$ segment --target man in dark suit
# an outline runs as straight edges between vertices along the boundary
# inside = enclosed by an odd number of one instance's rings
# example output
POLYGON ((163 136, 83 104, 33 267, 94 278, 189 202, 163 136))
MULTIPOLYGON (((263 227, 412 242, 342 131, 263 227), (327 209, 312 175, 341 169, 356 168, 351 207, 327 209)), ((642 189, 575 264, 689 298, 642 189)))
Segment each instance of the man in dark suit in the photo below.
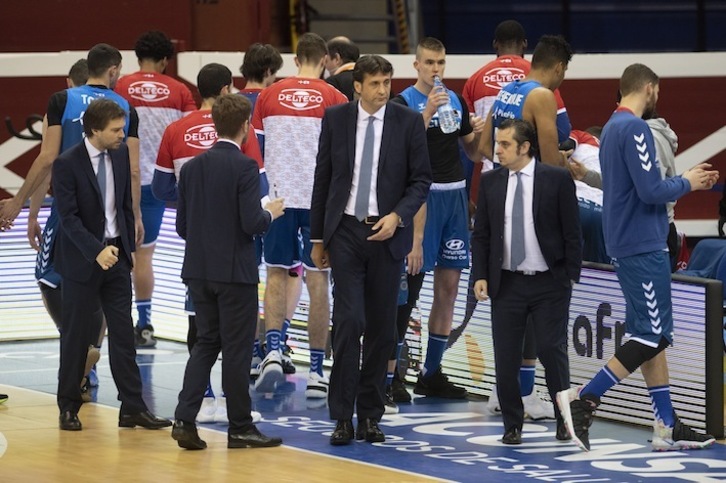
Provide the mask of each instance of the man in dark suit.
POLYGON ((198 435, 194 421, 200 409, 211 371, 220 351, 224 352, 222 363, 222 384, 226 394, 229 423, 228 448, 279 446, 283 440, 261 434, 252 423, 250 397, 248 392, 250 367, 258 313, 258 272, 253 235, 264 233, 272 221, 284 213, 282 198, 271 201, 261 208, 258 167, 256 161, 242 154, 239 149, 248 134, 251 103, 246 97, 228 94, 218 97, 212 108, 212 116, 218 136, 218 142, 206 152, 197 156, 182 167, 178 188, 177 232, 187 242, 181 277, 188 285, 196 311, 197 338, 186 367, 183 387, 180 393, 172 436, 183 449, 205 449, 207 444, 198 435))
POLYGON ((155 429, 170 426, 172 422, 152 415, 142 398, 142 384, 137 364, 131 315, 131 281, 132 253, 135 249, 129 152, 123 141, 126 112, 114 101, 102 98, 90 103, 82 119, 86 139, 62 153, 53 164, 53 186, 60 223, 60 234, 55 249, 56 266, 64 281, 62 288, 62 326, 60 368, 57 400, 60 411, 59 429, 73 431, 83 429, 77 414, 82 404, 81 392, 78 381, 82 380, 87 350, 96 337, 89 328, 95 308, 100 304, 106 318, 110 340, 109 351, 112 373, 119 392, 120 407, 119 426, 155 429))
POLYGON ((355 93, 352 73, 354 66, 360 55, 359 48, 346 37, 339 36, 327 41, 328 57, 326 68, 331 75, 325 80, 345 95, 349 100, 353 100, 355 93))
POLYGON ((361 100, 328 108, 323 119, 311 206, 312 259, 319 269, 331 267, 336 286, 332 320, 334 361, 330 381, 329 405, 331 418, 338 421, 330 440, 333 445, 348 444, 353 438, 352 418, 355 406, 358 418, 356 439, 377 443, 386 439, 377 424, 384 412, 384 397, 387 360, 395 343, 396 306, 403 258, 411 251, 413 234, 412 219, 426 198, 432 180, 424 127, 421 115, 401 105, 388 102, 393 68, 389 62, 379 55, 360 57, 353 70, 354 86, 361 100), (364 334, 362 366, 360 337, 364 334))
MULTIPOLYGON (((492 328, 495 357, 497 390, 505 426, 503 444, 520 444, 524 413, 518 380, 527 317, 531 317, 534 328, 538 356, 544 367, 547 386, 553 402, 557 392, 569 387, 569 363, 567 351, 567 332, 572 284, 579 280, 582 254, 578 204, 574 184, 568 171, 535 161, 533 146, 536 136, 533 126, 527 121, 507 119, 496 129, 496 153, 503 167, 486 173, 481 178, 474 233, 472 239, 474 291, 478 300, 492 299, 492 328)), ((557 439, 570 439, 556 405, 557 439)))

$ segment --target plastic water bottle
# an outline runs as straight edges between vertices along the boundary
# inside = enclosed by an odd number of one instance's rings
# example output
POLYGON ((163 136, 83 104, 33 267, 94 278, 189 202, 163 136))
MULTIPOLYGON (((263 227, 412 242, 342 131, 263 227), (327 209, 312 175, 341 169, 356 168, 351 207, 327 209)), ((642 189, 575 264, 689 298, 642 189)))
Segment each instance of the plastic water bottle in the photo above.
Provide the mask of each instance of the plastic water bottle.
MULTIPOLYGON (((440 128, 444 134, 452 133, 459 129, 459 123, 457 120, 457 115, 450 101, 439 106, 437 110, 438 114, 440 128)), ((446 90, 439 76, 434 76, 434 88, 441 87, 446 93, 446 90)))

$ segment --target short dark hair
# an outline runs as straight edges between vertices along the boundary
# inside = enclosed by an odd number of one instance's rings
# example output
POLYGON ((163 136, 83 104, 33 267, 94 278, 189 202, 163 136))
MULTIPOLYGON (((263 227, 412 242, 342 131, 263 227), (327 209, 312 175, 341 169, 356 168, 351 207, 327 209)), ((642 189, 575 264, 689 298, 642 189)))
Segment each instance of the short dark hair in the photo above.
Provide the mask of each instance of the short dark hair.
POLYGON ((540 39, 534 51, 532 59, 532 68, 543 68, 545 69, 553 67, 561 61, 565 66, 570 62, 573 52, 568 42, 560 35, 555 36, 551 35, 543 35, 540 39))
POLYGON ((528 142, 531 144, 527 154, 532 157, 536 156, 537 150, 537 136, 534 126, 529 122, 522 119, 504 119, 498 127, 499 130, 514 129, 513 139, 517 142, 517 147, 521 146, 524 142, 528 142))
POLYGON ((86 59, 82 58, 75 62, 71 67, 69 71, 68 76, 74 86, 80 86, 85 85, 88 79, 89 75, 88 63, 86 59))
POLYGON ((111 99, 101 98, 97 98, 89 104, 83 116, 83 129, 86 136, 90 138, 93 134, 93 130, 104 130, 111 120, 122 118, 126 119, 127 113, 121 106, 111 99))
POLYGON ((623 97, 626 96, 643 88, 646 84, 651 83, 655 85, 659 84, 659 76, 651 69, 644 64, 636 63, 627 67, 624 71, 620 79, 620 92, 623 97))
POLYGON ((212 98, 219 96, 221 89, 225 86, 232 84, 232 74, 227 66, 217 63, 209 63, 201 68, 197 76, 197 86, 201 96, 203 99, 212 98))
POLYGON ((506 20, 498 24, 495 30, 494 37, 494 41, 502 45, 508 45, 517 44, 526 41, 526 35, 524 27, 518 21, 510 19, 511 20, 506 20))
POLYGON ((315 33, 309 32, 304 34, 299 38, 296 50, 296 55, 300 64, 316 64, 322 60, 324 56, 328 53, 325 41, 321 36, 315 33))
POLYGON ((343 63, 355 62, 360 56, 360 50, 353 42, 337 39, 331 39, 327 44, 328 53, 330 57, 334 57, 336 54, 339 55, 343 63))
POLYGON ((238 134, 245 122, 249 120, 252 107, 251 101, 244 96, 235 94, 225 94, 217 98, 212 108, 212 117, 218 136, 228 138, 233 138, 238 134))
POLYGON ((241 74, 249 81, 262 82, 268 71, 272 74, 276 74, 283 64, 283 60, 279 52, 276 48, 269 44, 253 43, 247 50, 244 57, 243 62, 239 69, 241 74))
POLYGON ((122 61, 122 56, 119 50, 109 44, 101 43, 92 47, 89 51, 87 57, 88 68, 90 77, 98 77, 104 74, 109 68, 120 65, 122 61))
POLYGON ((421 50, 425 49, 436 52, 440 52, 445 51, 445 47, 443 43, 439 40, 435 38, 431 37, 425 37, 421 39, 417 45, 416 54, 417 59, 421 50))
POLYGON ((379 55, 363 55, 356 62, 352 74, 353 80, 362 84, 366 74, 371 75, 377 74, 392 75, 393 73, 393 67, 391 63, 383 57, 379 55))
POLYGON ((137 40, 134 47, 136 55, 139 60, 148 59, 152 59, 156 62, 166 58, 171 58, 174 53, 174 46, 170 39, 161 31, 152 30, 144 33, 137 40))

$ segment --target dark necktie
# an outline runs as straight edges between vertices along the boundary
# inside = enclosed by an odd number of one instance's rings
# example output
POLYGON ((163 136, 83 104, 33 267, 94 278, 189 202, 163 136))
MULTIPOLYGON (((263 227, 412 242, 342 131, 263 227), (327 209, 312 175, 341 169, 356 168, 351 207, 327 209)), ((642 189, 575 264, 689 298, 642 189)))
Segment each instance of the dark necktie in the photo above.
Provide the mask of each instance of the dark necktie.
POLYGON ((97 173, 97 179, 100 191, 102 198, 104 208, 105 210, 106 196, 106 161, 107 153, 104 151, 99 154, 99 161, 97 173))
POLYGON ((511 253, 510 269, 514 272, 517 268, 525 259, 524 219, 523 196, 521 172, 517 172, 517 185, 515 190, 512 211, 511 253))
POLYGON ((368 120, 361 159, 357 193, 355 203, 355 216, 361 222, 368 214, 369 202, 372 174, 374 144, 375 140, 374 123, 375 118, 371 115, 368 120))

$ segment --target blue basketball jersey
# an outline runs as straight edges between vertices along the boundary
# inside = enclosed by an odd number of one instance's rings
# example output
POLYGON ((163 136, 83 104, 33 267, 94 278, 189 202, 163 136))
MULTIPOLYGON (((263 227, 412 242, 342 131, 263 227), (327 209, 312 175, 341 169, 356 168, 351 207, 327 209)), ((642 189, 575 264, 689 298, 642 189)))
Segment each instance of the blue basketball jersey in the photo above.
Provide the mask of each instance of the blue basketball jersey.
POLYGON ((128 135, 129 123, 129 103, 121 96, 110 89, 104 87, 85 85, 72 88, 66 90, 67 96, 66 106, 61 119, 62 137, 61 152, 63 152, 72 146, 78 143, 84 139, 82 120, 88 105, 95 99, 104 97, 113 100, 123 108, 126 112, 126 124, 124 130, 127 137, 128 135))
MULTIPOLYGON (((80 142, 84 139, 82 120, 88 105, 95 99, 104 97, 113 100, 123 108, 126 113, 126 124, 124 130, 126 137, 128 136, 130 117, 130 110, 129 103, 121 96, 110 89, 100 86, 85 85, 66 89, 67 101, 61 119, 61 153, 80 142)), ((37 280, 53 288, 59 287, 62 278, 54 269, 53 255, 55 238, 59 227, 59 220, 54 200, 43 231, 41 250, 37 253, 35 275, 37 280)))

